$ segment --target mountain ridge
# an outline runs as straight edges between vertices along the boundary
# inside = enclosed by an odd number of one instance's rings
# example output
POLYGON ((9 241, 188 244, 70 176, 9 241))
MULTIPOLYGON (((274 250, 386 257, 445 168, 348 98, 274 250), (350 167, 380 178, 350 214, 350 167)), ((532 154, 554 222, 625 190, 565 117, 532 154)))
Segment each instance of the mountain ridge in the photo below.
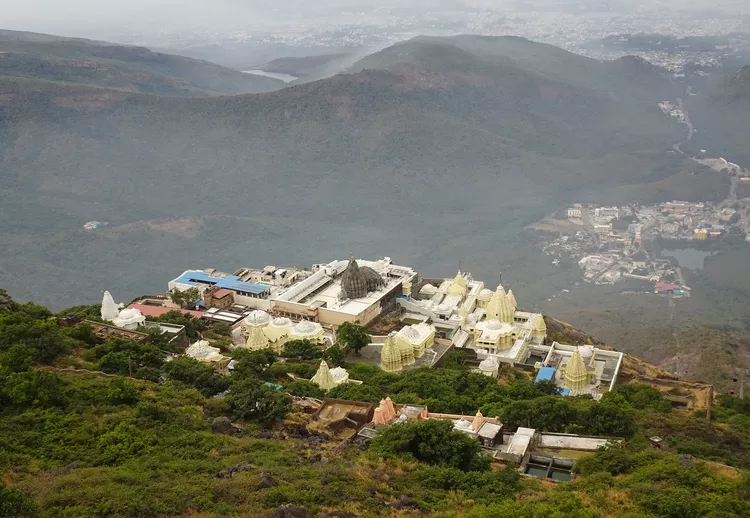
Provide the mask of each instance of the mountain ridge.
POLYGON ((204 61, 156 52, 143 47, 111 44, 106 42, 38 35, 28 36, 26 32, 12 38, 13 31, 4 31, 0 36, 0 75, 5 76, 83 84, 158 95, 191 97, 261 92, 283 88, 286 83, 275 79, 247 74, 204 61))

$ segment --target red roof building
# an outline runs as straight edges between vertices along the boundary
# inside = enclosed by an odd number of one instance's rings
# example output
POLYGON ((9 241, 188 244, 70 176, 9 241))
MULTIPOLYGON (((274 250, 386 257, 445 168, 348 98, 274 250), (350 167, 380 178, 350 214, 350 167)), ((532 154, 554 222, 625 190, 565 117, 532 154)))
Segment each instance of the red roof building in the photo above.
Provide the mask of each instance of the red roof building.
POLYGON ((656 283, 655 290, 658 293, 664 292, 681 290, 681 287, 678 285, 666 283, 664 283, 658 282, 660 283, 656 283))
MULTIPOLYGON (((146 317, 158 317, 176 309, 160 306, 154 306, 142 304, 131 304, 127 307, 137 309, 146 317)), ((180 309, 179 311, 184 315, 189 315, 195 318, 200 318, 206 313, 200 311, 180 309)))

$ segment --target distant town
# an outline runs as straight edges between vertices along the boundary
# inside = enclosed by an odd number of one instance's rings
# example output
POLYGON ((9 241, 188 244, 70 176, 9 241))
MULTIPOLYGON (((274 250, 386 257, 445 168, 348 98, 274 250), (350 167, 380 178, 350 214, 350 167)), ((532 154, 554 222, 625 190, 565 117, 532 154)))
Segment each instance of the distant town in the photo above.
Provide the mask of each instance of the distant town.
POLYGON ((685 283, 680 265, 700 270, 703 257, 711 255, 711 251, 693 250, 691 246, 699 242, 725 239, 728 235, 740 236, 750 242, 750 238, 745 237, 750 231, 750 198, 744 198, 730 204, 675 201, 654 205, 599 206, 592 204, 576 204, 566 210, 563 218, 556 214, 536 223, 535 228, 557 234, 545 242, 542 248, 544 253, 553 257, 553 263, 565 258, 577 261, 585 281, 597 284, 612 284, 628 278, 653 283, 655 293, 679 297, 689 296, 691 290, 685 283), (669 242, 674 250, 666 249, 657 257, 650 242, 657 238, 669 242), (691 251, 698 257, 700 264, 691 261, 691 251))

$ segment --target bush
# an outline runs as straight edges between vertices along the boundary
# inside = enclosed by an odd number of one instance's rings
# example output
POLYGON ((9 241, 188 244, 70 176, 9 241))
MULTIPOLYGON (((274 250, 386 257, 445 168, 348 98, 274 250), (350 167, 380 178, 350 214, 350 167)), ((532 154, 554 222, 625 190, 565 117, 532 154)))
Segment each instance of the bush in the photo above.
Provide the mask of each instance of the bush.
POLYGON ((269 426, 285 418, 291 410, 291 399, 285 394, 263 384, 260 380, 250 379, 244 379, 233 383, 225 399, 229 405, 234 418, 258 423, 265 426, 269 426))
POLYGON ((292 340, 286 343, 281 356, 289 358, 297 358, 305 360, 309 360, 322 358, 323 353, 322 349, 312 343, 308 340, 304 339, 305 340, 292 340))
POLYGON ((294 381, 286 386, 286 391, 293 396, 302 397, 311 397, 320 399, 325 397, 326 392, 312 382, 306 381, 294 381))
POLYGON ((229 378, 216 374, 211 367, 204 364, 192 358, 186 357, 182 357, 165 364, 164 370, 170 379, 178 381, 197 388, 204 396, 211 396, 223 392, 229 388, 230 384, 229 378))
POLYGON ((510 467, 497 471, 473 471, 465 472, 456 468, 444 466, 429 466, 423 468, 416 473, 418 479, 426 488, 447 491, 463 491, 467 497, 479 503, 488 504, 497 502, 512 497, 519 489, 521 476, 516 468, 510 467))
POLYGON ((140 392, 135 384, 122 378, 117 378, 119 379, 112 380, 109 384, 106 397, 107 401, 116 404, 130 404, 137 403, 140 399, 140 392))
POLYGON ((353 401, 358 401, 371 403, 377 405, 380 401, 386 397, 385 393, 372 386, 364 385, 359 385, 344 383, 333 388, 328 393, 329 398, 353 401))
POLYGON ((233 352, 232 356, 234 361, 233 373, 233 377, 252 377, 259 378, 263 377, 267 368, 274 364, 276 357, 271 349, 255 351, 247 349, 238 349, 233 352))
POLYGON ((35 361, 37 354, 36 350, 24 344, 16 344, 8 349, 5 353, 0 354, 0 374, 4 371, 8 373, 15 373, 28 371, 35 361))
POLYGON ((482 471, 489 469, 490 459, 484 456, 480 456, 481 446, 478 441, 461 432, 454 430, 452 421, 431 419, 424 421, 399 423, 386 428, 371 442, 370 451, 381 454, 405 454, 421 462, 434 465, 443 465, 465 471, 475 470, 482 471))
POLYGON ((668 412, 672 410, 672 405, 668 400, 664 399, 662 393, 650 386, 641 384, 616 385, 614 392, 621 395, 633 408, 644 410, 652 410, 660 412, 668 412))
POLYGON ((65 401, 64 392, 65 384, 60 377, 52 373, 43 371, 30 371, 10 375, 4 382, 3 392, 13 404, 25 407, 50 407, 62 405, 65 401))
POLYGON ((6 518, 32 516, 36 515, 34 506, 31 500, 24 494, 12 488, 6 487, 0 482, 0 516, 6 518))

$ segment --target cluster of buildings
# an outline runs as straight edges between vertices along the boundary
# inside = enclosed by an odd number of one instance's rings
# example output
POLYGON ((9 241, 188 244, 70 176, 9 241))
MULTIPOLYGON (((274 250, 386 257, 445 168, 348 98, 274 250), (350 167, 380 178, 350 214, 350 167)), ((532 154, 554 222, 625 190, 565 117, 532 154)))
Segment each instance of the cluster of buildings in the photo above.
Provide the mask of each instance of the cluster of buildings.
POLYGON ((746 234, 750 232, 750 199, 743 198, 731 204, 675 201, 650 206, 632 205, 613 207, 577 204, 566 210, 566 221, 555 228, 559 234, 543 244, 543 251, 557 260, 564 258, 575 260, 581 269, 585 281, 600 284, 612 284, 629 278, 653 283, 676 285, 683 296, 689 294, 689 287, 685 286, 681 270, 669 258, 657 256, 650 245, 653 239, 658 238, 672 242, 684 242, 684 246, 677 248, 690 248, 690 242, 724 238, 733 227, 746 234))
MULTIPOLYGON (((532 371, 543 369, 564 394, 590 394, 596 398, 611 388, 616 381, 622 358, 622 353, 591 348, 581 349, 556 343, 546 344, 546 325, 542 314, 520 310, 514 292, 499 285, 494 291, 465 271, 447 279, 422 279, 412 268, 395 265, 389 257, 375 261, 357 260, 352 256, 347 260, 315 265, 310 269, 267 267, 261 270, 243 268, 230 275, 212 270, 187 270, 169 283, 169 293, 139 298, 126 307, 116 304, 108 292, 103 295, 101 314, 106 326, 123 333, 140 334, 150 325, 170 326, 146 320, 176 309, 191 316, 230 325, 233 347, 254 350, 272 349, 279 354, 290 340, 305 340, 324 349, 335 343, 337 328, 346 321, 366 325, 385 313, 398 315, 392 331, 382 336, 373 335, 363 354, 387 372, 397 372, 414 367, 435 365, 452 348, 471 349, 475 371, 497 377, 503 365, 518 366, 532 371), (192 290, 199 298, 191 309, 178 308, 171 295, 192 290)), ((231 359, 208 341, 201 340, 190 346, 185 354, 215 366, 223 372, 231 368, 231 359)), ((326 390, 349 379, 344 369, 330 369, 324 362, 312 381, 326 390)))

